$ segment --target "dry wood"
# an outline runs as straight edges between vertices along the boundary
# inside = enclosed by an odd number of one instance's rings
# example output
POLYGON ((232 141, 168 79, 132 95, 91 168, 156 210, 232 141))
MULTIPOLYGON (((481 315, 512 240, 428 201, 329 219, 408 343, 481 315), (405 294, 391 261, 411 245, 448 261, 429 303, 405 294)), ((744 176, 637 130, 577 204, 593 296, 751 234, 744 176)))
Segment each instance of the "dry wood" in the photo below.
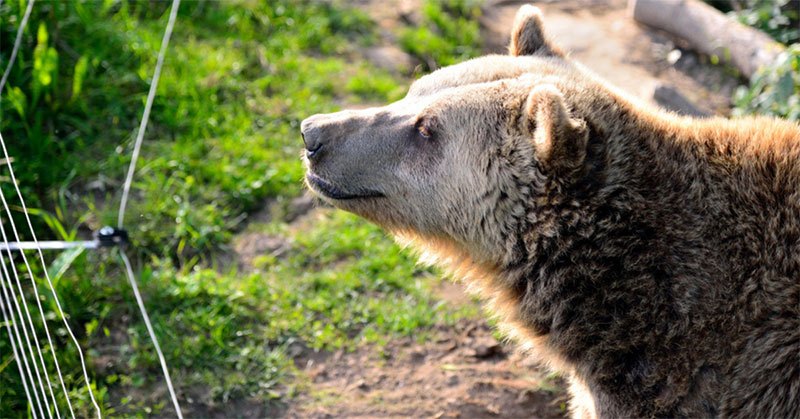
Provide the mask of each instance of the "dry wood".
POLYGON ((665 31, 688 42, 691 47, 705 54, 718 56, 721 60, 731 63, 745 76, 752 76, 760 67, 772 64, 777 56, 785 47, 762 32, 744 25, 732 19, 710 6, 697 0, 629 0, 629 7, 636 21, 651 27, 665 31))

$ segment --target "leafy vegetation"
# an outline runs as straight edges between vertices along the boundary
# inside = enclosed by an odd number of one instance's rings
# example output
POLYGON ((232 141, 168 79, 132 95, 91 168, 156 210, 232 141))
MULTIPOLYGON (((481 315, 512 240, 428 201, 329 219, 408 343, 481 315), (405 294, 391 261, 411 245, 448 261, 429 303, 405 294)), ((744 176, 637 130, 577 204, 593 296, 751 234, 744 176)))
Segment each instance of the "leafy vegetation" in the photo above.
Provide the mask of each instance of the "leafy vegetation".
POLYGON ((755 113, 775 116, 800 121, 800 79, 799 75, 800 63, 800 11, 797 6, 797 2, 792 0, 707 0, 707 2, 723 11, 730 13, 742 23, 763 31, 779 42, 788 46, 787 51, 781 54, 771 67, 761 69, 752 76, 748 87, 741 87, 734 93, 733 102, 735 106, 734 114, 739 115, 755 113))
POLYGON ((794 44, 779 56, 774 66, 759 70, 751 79, 749 87, 739 87, 734 96, 735 112, 740 115, 753 113, 781 117, 800 122, 800 44, 794 44))
POLYGON ((477 19, 480 15, 480 2, 473 0, 425 0, 421 9, 421 20, 415 28, 408 28, 403 31, 400 38, 400 43, 403 48, 422 62, 426 70, 431 70, 456 63, 477 56, 481 50, 481 42, 477 19))
MULTIPOLYGON (((138 245, 176 257, 212 249, 227 240, 243 214, 256 208, 266 199, 292 188, 298 194, 302 173, 297 158, 297 125, 303 116, 332 109, 332 99, 358 101, 357 92, 365 87, 348 88, 348 79, 374 72, 363 65, 350 65, 341 58, 318 59, 302 52, 344 56, 353 38, 368 42, 372 25, 363 14, 343 12, 324 2, 296 6, 279 3, 249 7, 191 2, 181 7, 180 22, 163 74, 143 155, 146 160, 134 186, 134 201, 130 214, 137 219, 133 235, 138 245), (233 31, 237 37, 218 36, 233 31)), ((144 3, 120 2, 96 9, 77 2, 50 2, 37 7, 9 86, 1 128, 7 137, 27 140, 10 142, 13 153, 30 157, 16 163, 32 207, 52 203, 58 190, 74 191, 77 183, 84 191, 105 194, 124 171, 130 154, 131 133, 137 125, 163 31, 167 2, 146 8, 144 3)), ((113 222, 116 211, 112 196, 103 196, 104 207, 96 207, 97 201, 80 202, 96 215, 86 222, 93 228, 113 222)), ((19 10, 10 10, 8 29, 13 29, 19 10)))
POLYGON ((796 1, 790 0, 747 0, 740 2, 736 2, 733 14, 743 23, 756 28, 765 32, 777 41, 787 45, 800 42, 800 12, 796 1))
MULTIPOLYGON (((173 34, 134 182, 126 223, 133 242, 130 250, 145 299, 181 398, 200 413, 234 399, 268 407, 278 398, 290 397, 297 382, 293 358, 299 352, 348 348, 367 342, 380 344, 394 335, 423 334, 427 327, 476 313, 446 306, 432 298, 437 278, 401 252, 380 230, 344 213, 325 211, 309 222, 287 224, 280 214, 302 190, 298 123, 308 115, 336 110, 341 104, 395 100, 408 83, 361 60, 357 47, 376 41, 375 25, 362 13, 338 3, 278 0, 267 2, 183 2, 173 34), (235 232, 270 237, 281 243, 281 252, 262 251, 263 255, 244 265, 230 249, 235 232), (246 222, 254 211, 262 211, 268 222, 246 222)), ((115 224, 121 185, 169 10, 169 2, 109 0, 98 2, 37 2, 22 40, 22 47, 0 102, 0 126, 40 239, 81 239, 104 224, 115 224)), ((115 251, 70 251, 46 255, 49 272, 71 325, 86 352, 92 386, 105 415, 151 414, 169 408, 158 389, 162 379, 155 355, 115 251)), ((425 14, 438 29, 428 36, 430 43, 449 46, 431 53, 437 63, 445 64, 476 53, 477 25, 465 22, 477 8, 428 2, 425 14), (454 12, 462 18, 452 25, 448 19, 454 12)), ((76 352, 63 326, 40 269, 33 271, 65 379, 81 418, 92 411, 76 352)), ((25 416, 27 408, 4 326, 0 330, 0 410, 4 415, 25 416)), ((0 2, 0 63, 7 63, 26 1, 0 2)), ((3 172, 0 187, 9 201, 16 193, 3 172)), ((14 260, 25 284, 30 280, 22 260, 14 260)), ((18 210, 14 213, 17 226, 25 225, 18 210)))

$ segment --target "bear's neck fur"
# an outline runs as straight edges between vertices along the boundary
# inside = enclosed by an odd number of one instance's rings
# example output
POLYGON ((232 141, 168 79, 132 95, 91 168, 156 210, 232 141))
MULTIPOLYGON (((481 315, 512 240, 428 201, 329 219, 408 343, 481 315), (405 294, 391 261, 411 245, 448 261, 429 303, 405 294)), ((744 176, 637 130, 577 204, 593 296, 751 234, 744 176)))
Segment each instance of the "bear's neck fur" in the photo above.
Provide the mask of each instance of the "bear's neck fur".
POLYGON ((585 119, 591 131, 585 171, 576 181, 551 183, 542 195, 527 205, 526 219, 535 223, 507 220, 513 225, 527 228, 504 241, 505 251, 497 260, 476 262, 465 246, 443 238, 413 238, 449 271, 487 299, 508 334, 529 345, 540 358, 587 387, 595 397, 613 397, 605 406, 620 405, 617 414, 653 415, 718 414, 721 407, 715 402, 697 401, 700 411, 674 411, 695 386, 711 386, 731 369, 736 346, 745 344, 728 334, 770 314, 770 301, 784 299, 782 307, 791 307, 798 290, 763 290, 773 278, 792 275, 800 269, 800 225, 795 224, 800 208, 800 130, 796 124, 767 121, 690 120, 635 108, 634 104, 613 95, 588 97, 576 91, 573 113, 585 119), (763 267, 763 252, 779 252, 771 267, 763 267), (654 400, 650 405, 624 406, 626 400, 654 400), (795 223, 781 229, 767 228, 782 221, 795 223), (748 305, 745 319, 733 307, 748 305), (749 276, 759 273, 759 282, 749 276), (680 350, 693 345, 693 351, 680 350))

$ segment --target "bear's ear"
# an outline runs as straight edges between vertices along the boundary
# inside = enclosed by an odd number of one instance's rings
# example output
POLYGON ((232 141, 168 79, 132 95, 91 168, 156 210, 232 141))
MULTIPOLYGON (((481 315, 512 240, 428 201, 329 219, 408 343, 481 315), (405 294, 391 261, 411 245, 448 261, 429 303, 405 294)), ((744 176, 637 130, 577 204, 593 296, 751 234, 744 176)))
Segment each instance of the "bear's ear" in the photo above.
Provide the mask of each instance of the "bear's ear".
POLYGON ((532 5, 523 5, 517 12, 511 33, 511 41, 509 47, 509 53, 514 56, 535 55, 556 56, 563 57, 564 55, 562 50, 548 40, 544 33, 541 9, 532 5))
POLYGON ((524 112, 525 130, 532 135, 534 144, 536 158, 540 163, 545 172, 561 177, 569 178, 576 174, 583 167, 586 156, 589 132, 585 121, 573 118, 565 104, 565 100, 561 92, 552 85, 540 85, 533 89, 526 100, 524 112))

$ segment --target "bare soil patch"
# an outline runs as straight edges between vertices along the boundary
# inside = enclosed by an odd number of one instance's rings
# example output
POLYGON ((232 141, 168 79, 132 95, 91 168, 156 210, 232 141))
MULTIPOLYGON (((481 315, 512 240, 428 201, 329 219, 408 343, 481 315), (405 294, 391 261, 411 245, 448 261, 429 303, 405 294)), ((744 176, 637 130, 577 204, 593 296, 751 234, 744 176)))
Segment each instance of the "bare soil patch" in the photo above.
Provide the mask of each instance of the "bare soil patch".
POLYGON ((373 417, 489 418, 517 418, 521 417, 560 418, 566 416, 566 399, 561 382, 529 364, 522 355, 515 354, 512 349, 495 340, 489 326, 482 321, 465 320, 452 327, 442 327, 435 331, 433 338, 420 343, 412 338, 396 339, 381 349, 371 346, 364 346, 351 353, 341 351, 331 354, 312 354, 298 357, 298 366, 309 378, 308 390, 291 403, 285 415, 292 418, 373 417))

